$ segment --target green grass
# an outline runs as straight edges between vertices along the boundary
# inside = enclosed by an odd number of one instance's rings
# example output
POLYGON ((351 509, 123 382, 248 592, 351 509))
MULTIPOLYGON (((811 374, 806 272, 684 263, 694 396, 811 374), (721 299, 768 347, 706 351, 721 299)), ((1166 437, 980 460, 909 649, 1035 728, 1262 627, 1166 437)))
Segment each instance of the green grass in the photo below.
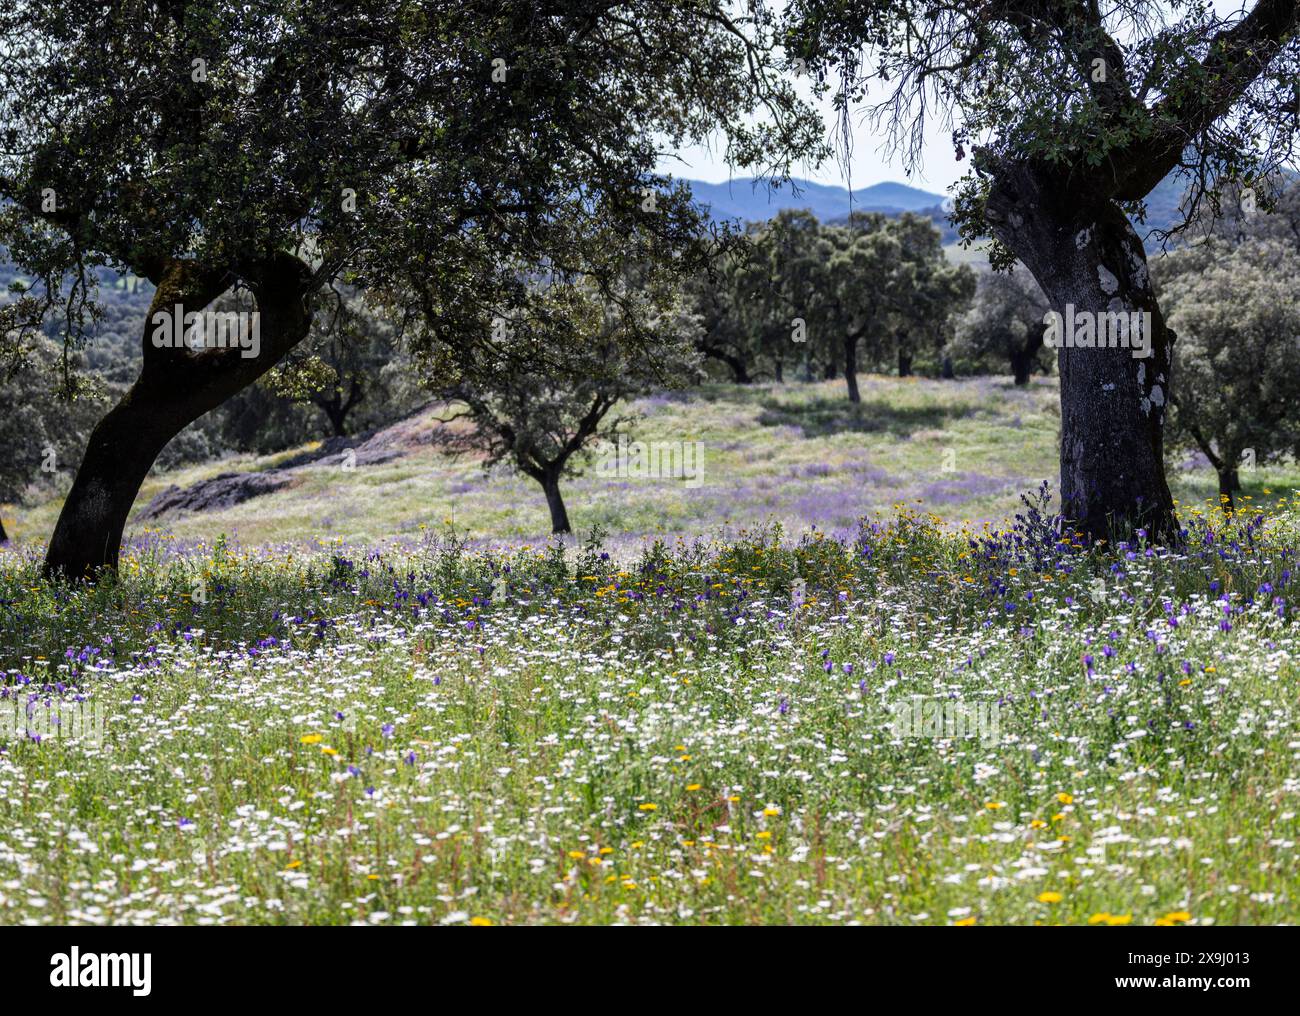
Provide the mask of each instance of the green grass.
MULTIPOLYGON (((630 436, 648 442, 702 442, 703 482, 695 487, 670 479, 601 478, 588 461, 583 475, 563 483, 570 516, 577 532, 598 525, 630 542, 656 535, 711 533, 721 525, 752 526, 778 522, 790 530, 852 531, 859 517, 891 512, 895 503, 930 509, 952 524, 965 520, 1003 525, 1018 510, 1020 494, 1057 475, 1057 379, 1040 378, 1024 389, 1001 377, 946 382, 862 375, 862 405, 844 399, 844 381, 786 385, 716 386, 644 400, 628 408, 638 417, 630 436)), ((388 540, 419 540, 422 529, 451 520, 475 539, 538 543, 551 533, 545 500, 536 483, 502 468, 486 474, 474 459, 450 459, 424 437, 436 426, 431 412, 397 448, 401 455, 388 463, 346 470, 330 465, 296 470, 294 485, 223 511, 183 513, 146 523, 138 514, 159 491, 225 473, 274 468, 303 449, 266 457, 239 456, 147 478, 126 536, 209 543, 221 534, 241 546, 348 544, 362 548, 388 540)), ((20 542, 39 542, 50 534, 62 503, 55 499, 35 507, 4 508, 5 528, 20 542)), ((1170 471, 1175 496, 1190 504, 1217 500, 1217 482, 1209 468, 1170 471)), ((1264 490, 1300 485, 1300 471, 1290 465, 1243 474, 1248 496, 1265 499, 1264 490)))
MULTIPOLYGON (((1020 493, 1057 474, 1058 397, 1054 377, 1018 389, 1007 379, 969 379, 949 382, 862 375, 862 405, 848 404, 842 380, 813 384, 718 386, 641 401, 628 408, 639 417, 631 436, 643 441, 703 442, 704 476, 698 488, 673 480, 609 479, 590 468, 563 485, 571 519, 579 533, 597 525, 623 537, 710 533, 725 522, 747 527, 777 521, 789 529, 851 530, 860 516, 889 513, 898 502, 934 511, 946 521, 1004 524, 1018 509, 1020 493)), ((304 548, 338 541, 364 547, 389 539, 418 540, 423 527, 440 526, 448 519, 480 541, 540 542, 551 530, 544 499, 537 483, 501 468, 487 475, 474 458, 451 459, 422 437, 437 426, 431 414, 391 462, 347 470, 335 466, 298 469, 293 486, 226 510, 174 515, 152 523, 140 519, 140 510, 168 485, 186 486, 221 473, 275 468, 303 449, 262 458, 239 456, 148 478, 141 492, 126 536, 209 543, 221 534, 242 545, 296 544, 304 548)), ((21 542, 43 541, 52 530, 61 502, 56 499, 34 507, 7 506, 1 514, 11 535, 21 542)), ((1191 504, 1217 498, 1216 479, 1210 469, 1170 471, 1175 496, 1191 504)), ((1242 473, 1249 496, 1300 484, 1300 470, 1288 465, 1242 473)))
MULTIPOLYGON (((103 742, 0 737, 0 923, 366 923, 490 921, 494 923, 1291 923, 1300 883, 1296 631, 1289 586, 1300 524, 1289 488, 1258 488, 1260 507, 1235 518, 1187 507, 1193 539, 1185 554, 1063 549, 1032 525, 1014 539, 984 539, 913 505, 836 539, 766 527, 722 531, 680 490, 614 491, 605 506, 573 504, 580 523, 605 513, 649 534, 665 503, 716 534, 631 545, 606 558, 597 544, 474 551, 437 521, 448 503, 474 536, 511 537, 541 520, 535 505, 500 505, 503 478, 461 500, 418 504, 463 471, 418 448, 402 462, 310 483, 354 541, 401 532, 393 520, 413 519, 412 544, 370 553, 277 546, 312 533, 312 499, 298 489, 263 499, 276 516, 260 520, 250 503, 187 531, 207 543, 181 554, 170 540, 128 552, 118 579, 92 588, 51 588, 38 578, 39 545, 0 552, 0 665, 9 702, 87 696, 106 720, 103 742), (903 736, 893 712, 919 697, 996 711, 996 737, 903 736), (414 491, 367 485, 403 471, 414 491), (214 537, 246 518, 238 549, 214 537), (806 603, 793 601, 794 579, 805 581, 806 603)), ((954 447, 959 473, 1027 474, 1053 457, 1050 387, 989 397, 983 387, 869 380, 860 416, 829 402, 833 387, 709 391, 654 407, 645 428, 674 440, 687 429, 720 447, 710 485, 755 496, 764 480, 834 496, 855 456, 915 487, 931 480, 935 452, 954 447), (802 437, 789 430, 793 402, 807 409, 802 437)), ((1207 479, 1189 473, 1180 489, 1194 495, 1207 479)), ((1004 515, 1014 499, 979 495, 1004 515)))

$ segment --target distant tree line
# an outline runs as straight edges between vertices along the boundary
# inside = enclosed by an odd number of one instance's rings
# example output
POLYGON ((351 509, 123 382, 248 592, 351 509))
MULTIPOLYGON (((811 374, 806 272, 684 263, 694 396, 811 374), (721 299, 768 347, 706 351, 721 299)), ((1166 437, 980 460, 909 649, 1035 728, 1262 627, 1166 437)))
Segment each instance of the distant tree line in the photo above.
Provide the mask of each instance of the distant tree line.
POLYGON ((807 211, 783 211, 769 222, 748 227, 748 244, 695 281, 695 299, 704 330, 696 345, 700 353, 736 383, 793 378, 809 381, 843 377, 849 400, 860 401, 857 373, 897 369, 901 377, 912 373, 919 357, 940 361, 958 319, 976 290, 976 273, 969 268, 950 264, 944 254, 941 235, 927 217, 906 213, 894 219, 879 213, 855 214, 842 224, 821 224, 807 211))

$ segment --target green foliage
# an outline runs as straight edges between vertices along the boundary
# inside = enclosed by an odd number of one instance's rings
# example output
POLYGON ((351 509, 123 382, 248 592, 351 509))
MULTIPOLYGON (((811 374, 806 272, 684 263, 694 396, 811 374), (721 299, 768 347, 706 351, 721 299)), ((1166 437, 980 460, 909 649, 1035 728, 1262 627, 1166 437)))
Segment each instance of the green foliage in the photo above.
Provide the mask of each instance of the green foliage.
POLYGON ((104 265, 155 280, 177 259, 237 280, 255 276, 273 252, 293 251, 312 267, 312 287, 340 278, 373 289, 403 277, 466 300, 516 263, 566 257, 577 224, 597 214, 655 232, 665 254, 680 256, 701 237, 702 218, 683 201, 659 215, 642 207, 646 195, 667 185, 654 171, 660 150, 720 132, 733 164, 782 174, 793 156, 816 157, 822 148, 819 124, 788 80, 772 72, 772 27, 763 19, 735 15, 722 3, 643 0, 613 8, 580 3, 471 2, 450 7, 362 7, 336 0, 315 4, 218 2, 198 9, 146 3, 105 11, 86 0, 43 3, 14 0, 0 8, 0 94, 0 241, 48 299, 67 303, 70 340, 88 335, 85 278, 104 265))
MULTIPOLYGON (((1143 198, 1175 168, 1186 172, 1189 210, 1233 182, 1259 180, 1290 160, 1295 144, 1295 85, 1300 53, 1294 4, 1261 3, 1231 10, 1197 0, 1158 0, 1103 6, 1056 0, 1034 4, 935 4, 922 0, 789 0, 784 9, 790 52, 806 61, 819 84, 836 83, 835 104, 844 124, 855 105, 866 103, 909 169, 919 165, 928 126, 936 121, 950 126, 957 159, 972 155, 976 172, 965 177, 956 197, 956 219, 967 243, 990 234, 986 204, 991 180, 1014 162, 1059 168, 1073 200, 1100 195, 1116 199, 1141 218, 1143 198)), ((994 268, 1009 268, 1015 257, 999 242, 989 250, 994 268)))
POLYGON ((1169 430, 1175 447, 1198 447, 1213 464, 1229 497, 1238 484, 1237 472, 1245 455, 1249 466, 1300 452, 1300 427, 1293 408, 1300 397, 1300 302, 1295 291, 1295 279, 1300 276, 1300 255, 1294 245, 1271 239, 1250 239, 1238 245, 1215 237, 1168 256, 1157 277, 1169 309, 1169 323, 1179 337, 1174 349, 1178 386, 1169 430))
POLYGON ((68 480, 79 458, 91 426, 102 411, 102 402, 88 385, 82 385, 70 396, 57 394, 61 383, 60 350, 45 338, 36 338, 22 365, 7 380, 0 375, 0 491, 0 502, 21 502, 31 493, 49 496, 61 482, 68 480))
POLYGON ((1021 266, 1006 273, 985 272, 981 274, 972 304, 960 321, 950 348, 953 356, 963 363, 980 370, 1004 370, 1009 366, 1019 382, 1025 380, 1032 371, 1050 371, 1050 359, 1043 352, 1044 317, 1048 309, 1047 300, 1029 272, 1021 266))
POLYGON ((844 364, 846 342, 858 343, 868 367, 883 368, 900 351, 909 359, 917 350, 938 349, 947 341, 955 317, 974 294, 975 275, 967 266, 951 266, 944 257, 939 234, 928 218, 907 213, 894 219, 878 213, 853 215, 844 225, 822 225, 807 211, 783 211, 767 223, 750 226, 747 246, 728 257, 716 274, 698 284, 697 299, 706 329, 700 351, 720 359, 731 357, 781 378, 788 362, 801 362, 805 380, 822 373, 830 375, 844 364))
POLYGON ((397 325, 379 307, 368 304, 363 294, 348 290, 322 293, 309 337, 264 378, 263 384, 277 395, 319 409, 328 432, 337 437, 390 424, 416 408, 426 397, 417 385, 416 367, 400 344, 397 325))

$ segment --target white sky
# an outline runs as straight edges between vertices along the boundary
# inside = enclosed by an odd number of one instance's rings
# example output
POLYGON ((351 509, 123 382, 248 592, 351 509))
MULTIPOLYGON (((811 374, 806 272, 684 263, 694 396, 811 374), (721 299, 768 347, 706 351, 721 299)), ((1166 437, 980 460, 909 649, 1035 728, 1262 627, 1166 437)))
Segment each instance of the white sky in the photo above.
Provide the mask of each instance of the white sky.
MULTIPOLYGON (((882 136, 874 133, 859 110, 852 114, 852 158, 846 165, 836 158, 827 159, 820 167, 805 165, 793 168, 791 175, 821 183, 857 188, 887 181, 903 182, 930 191, 942 193, 965 173, 968 163, 956 161, 950 134, 932 123, 927 131, 921 163, 925 172, 910 177, 904 172, 901 158, 892 158, 882 136)), ((723 160, 722 143, 715 143, 712 151, 701 145, 679 150, 677 157, 661 161, 659 169, 677 177, 715 183, 749 175, 746 171, 733 172, 723 160)), ((835 125, 831 101, 829 97, 817 105, 822 111, 829 135, 835 125)))
MULTIPOLYGON (((924 172, 910 177, 904 172, 901 158, 886 150, 883 136, 872 131, 870 124, 862 122, 862 113, 856 112, 852 118, 853 156, 846 166, 836 159, 830 159, 817 168, 806 166, 793 169, 792 175, 823 183, 858 188, 886 181, 902 182, 927 190, 943 193, 968 171, 968 162, 956 160, 950 133, 937 122, 928 124, 921 162, 924 172)), ((748 174, 744 172, 735 173, 724 162, 721 146, 715 144, 714 151, 699 145, 677 152, 677 158, 664 159, 658 168, 677 177, 716 183, 748 174)), ((1243 10, 1243 0, 1213 0, 1214 9, 1222 17, 1243 10)), ((829 132, 834 123, 829 97, 820 107, 829 132)))

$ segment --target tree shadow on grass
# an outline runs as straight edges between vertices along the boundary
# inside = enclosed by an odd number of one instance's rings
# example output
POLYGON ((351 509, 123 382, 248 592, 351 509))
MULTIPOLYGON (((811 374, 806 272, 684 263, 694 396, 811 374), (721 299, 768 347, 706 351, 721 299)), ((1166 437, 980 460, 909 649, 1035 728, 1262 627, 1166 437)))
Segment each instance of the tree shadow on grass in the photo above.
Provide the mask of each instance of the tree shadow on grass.
POLYGON ((801 428, 805 437, 816 437, 855 432, 885 433, 904 439, 919 430, 941 428, 951 421, 969 415, 969 409, 940 406, 900 407, 883 403, 866 402, 854 404, 841 397, 786 402, 771 397, 762 402, 763 407, 757 419, 760 425, 773 427, 786 426, 801 428))

